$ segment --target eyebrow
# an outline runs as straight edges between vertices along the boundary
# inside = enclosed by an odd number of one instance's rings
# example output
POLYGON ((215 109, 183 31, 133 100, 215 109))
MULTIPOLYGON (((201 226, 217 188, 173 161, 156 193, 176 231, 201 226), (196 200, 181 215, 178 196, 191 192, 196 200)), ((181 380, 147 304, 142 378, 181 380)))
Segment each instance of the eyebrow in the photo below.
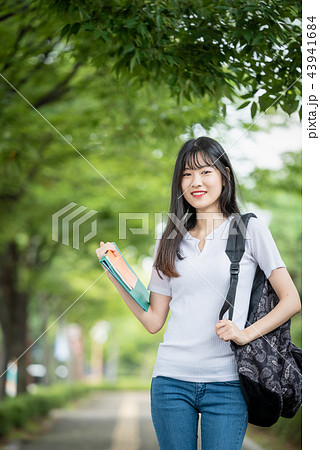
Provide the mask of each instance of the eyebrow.
MULTIPOLYGON (((198 168, 200 169, 206 167, 213 167, 213 165, 203 165, 198 168)), ((188 167, 187 167, 183 170, 195 170, 197 169, 193 169, 188 167)))

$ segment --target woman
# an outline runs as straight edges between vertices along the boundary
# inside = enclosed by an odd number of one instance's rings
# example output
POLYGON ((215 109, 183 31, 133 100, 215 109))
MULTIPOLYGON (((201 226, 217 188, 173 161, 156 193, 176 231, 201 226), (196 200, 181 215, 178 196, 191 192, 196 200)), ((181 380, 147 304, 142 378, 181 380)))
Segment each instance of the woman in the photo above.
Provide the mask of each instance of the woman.
MULTIPOLYGON (((157 238, 151 277, 148 287, 150 291, 150 305, 147 312, 142 310, 111 275, 107 274, 131 310, 151 334, 161 330, 171 310, 163 342, 160 343, 151 383, 151 410, 153 422, 161 450, 195 450, 197 446, 198 419, 201 412, 201 441, 203 450, 236 450, 241 448, 248 422, 247 407, 242 393, 233 352, 230 347, 230 340, 243 345, 271 331, 300 311, 301 305, 299 295, 282 259, 267 225, 259 218, 251 218, 247 227, 246 250, 241 261, 233 319, 218 320, 220 311, 228 291, 230 279, 230 261, 225 252, 230 222, 235 215, 240 213, 236 198, 236 185, 234 173, 226 153, 218 142, 207 137, 186 141, 178 154, 173 175, 170 218, 162 235, 157 238), (247 316, 252 284, 257 265, 263 270, 279 297, 279 303, 268 315, 244 329, 247 316)), ((114 250, 113 244, 101 242, 97 255, 99 260, 107 249, 114 250)))

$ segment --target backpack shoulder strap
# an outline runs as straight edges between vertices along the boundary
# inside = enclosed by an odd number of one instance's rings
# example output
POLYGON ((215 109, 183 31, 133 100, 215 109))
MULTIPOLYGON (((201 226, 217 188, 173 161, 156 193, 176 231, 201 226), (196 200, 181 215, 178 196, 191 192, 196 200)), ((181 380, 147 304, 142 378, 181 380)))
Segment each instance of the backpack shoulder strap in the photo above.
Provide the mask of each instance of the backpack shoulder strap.
POLYGON ((247 225, 251 217, 258 217, 253 213, 248 213, 241 215, 236 213, 230 224, 229 233, 226 249, 226 252, 231 262, 230 267, 230 285, 226 299, 220 311, 219 320, 221 320, 224 314, 229 310, 229 320, 232 320, 235 299, 238 280, 238 276, 240 268, 240 262, 245 250, 245 244, 247 225))

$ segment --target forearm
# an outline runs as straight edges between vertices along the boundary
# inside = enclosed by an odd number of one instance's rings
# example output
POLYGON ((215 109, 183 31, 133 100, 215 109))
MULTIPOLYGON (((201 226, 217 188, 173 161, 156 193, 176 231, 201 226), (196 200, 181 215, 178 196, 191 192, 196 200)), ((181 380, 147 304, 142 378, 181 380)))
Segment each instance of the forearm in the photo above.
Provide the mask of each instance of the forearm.
POLYGON ((278 304, 265 316, 254 323, 248 327, 243 330, 248 339, 248 343, 272 331, 284 323, 300 311, 301 307, 298 302, 293 301, 292 298, 288 298, 280 300, 278 304))
POLYGON ((104 269, 109 279, 113 284, 131 311, 148 331, 151 332, 152 328, 152 311, 150 305, 148 311, 143 310, 129 294, 123 287, 110 273, 107 269, 104 269))

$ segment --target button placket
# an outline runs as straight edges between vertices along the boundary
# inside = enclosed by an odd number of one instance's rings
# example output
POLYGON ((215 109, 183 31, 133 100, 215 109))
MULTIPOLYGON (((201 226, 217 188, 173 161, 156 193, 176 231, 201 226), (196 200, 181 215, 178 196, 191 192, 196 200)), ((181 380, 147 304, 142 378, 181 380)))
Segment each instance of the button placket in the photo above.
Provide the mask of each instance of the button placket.
POLYGON ((197 382, 196 385, 196 401, 197 405, 199 404, 199 400, 201 400, 205 394, 206 387, 206 383, 197 382))

